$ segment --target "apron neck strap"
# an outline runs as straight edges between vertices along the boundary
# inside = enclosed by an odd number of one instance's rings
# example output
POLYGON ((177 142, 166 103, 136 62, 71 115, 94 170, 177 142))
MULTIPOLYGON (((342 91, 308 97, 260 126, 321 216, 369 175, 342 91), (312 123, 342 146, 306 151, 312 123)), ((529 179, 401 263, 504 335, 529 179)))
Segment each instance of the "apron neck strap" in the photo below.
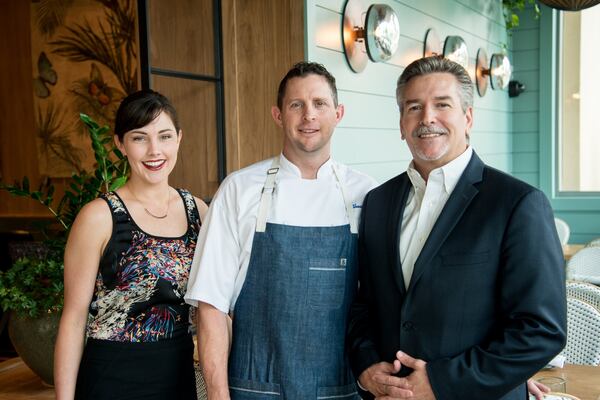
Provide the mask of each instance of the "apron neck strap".
MULTIPOLYGON (((271 166, 267 172, 267 177, 261 193, 261 197, 257 217, 256 232, 265 232, 266 226, 266 222, 276 184, 276 176, 279 170, 279 157, 275 157, 272 162, 271 166)), ((332 168, 337 182, 338 182, 345 206, 347 217, 349 221, 351 233, 355 234, 358 232, 356 219, 354 215, 354 211, 351 200, 347 195, 346 187, 340 178, 340 174, 336 165, 332 163, 332 168)))
POLYGON ((355 217, 351 199, 347 193, 346 187, 342 180, 341 180, 339 171, 337 166, 332 162, 332 168, 336 179, 339 185, 344 202, 348 219, 350 225, 350 229, 352 234, 357 234, 358 232, 357 226, 357 222, 355 217))
POLYGON ((271 166, 267 172, 267 177, 261 193, 261 197, 259 207, 257 218, 256 232, 265 232, 267 216, 269 211, 273 193, 276 185, 276 176, 279 170, 279 155, 273 159, 271 166))

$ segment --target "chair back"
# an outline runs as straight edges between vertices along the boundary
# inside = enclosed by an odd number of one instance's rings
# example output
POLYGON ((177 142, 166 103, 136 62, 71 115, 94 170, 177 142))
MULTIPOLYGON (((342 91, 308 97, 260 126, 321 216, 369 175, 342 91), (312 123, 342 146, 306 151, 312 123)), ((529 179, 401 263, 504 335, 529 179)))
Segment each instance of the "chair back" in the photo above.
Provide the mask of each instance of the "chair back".
POLYGON ((571 297, 567 297, 567 343, 565 348, 562 353, 566 358, 566 362, 570 364, 591 365, 597 366, 600 365, 600 311, 591 305, 581 300, 571 297))
POLYGON ((600 247, 585 247, 572 256, 567 263, 567 278, 570 280, 589 282, 597 285, 600 284, 600 247))
POLYGON ((600 247, 600 238, 596 238, 586 244, 586 247, 600 247))
POLYGON ((584 301, 593 306, 600 311, 600 287, 595 285, 583 282, 575 281, 566 281, 566 290, 567 296, 578 299, 584 301))
POLYGON ((208 398, 207 394, 206 387, 203 375, 202 370, 199 363, 198 362, 194 362, 195 376, 196 380, 197 398, 199 400, 207 400, 208 398))
POLYGON ((568 224, 564 220, 555 217, 554 219, 558 235, 561 245, 563 245, 567 244, 569 239, 570 233, 570 229, 568 224))

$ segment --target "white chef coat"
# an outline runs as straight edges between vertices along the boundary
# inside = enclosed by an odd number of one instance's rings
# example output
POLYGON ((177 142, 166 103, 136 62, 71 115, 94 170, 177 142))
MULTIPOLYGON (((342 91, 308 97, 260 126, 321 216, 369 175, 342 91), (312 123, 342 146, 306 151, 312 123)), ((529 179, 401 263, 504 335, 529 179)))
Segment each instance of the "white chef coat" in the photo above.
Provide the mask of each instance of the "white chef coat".
POLYGON ((430 172, 427 182, 422 178, 411 161, 407 173, 412 184, 403 214, 399 247, 403 275, 406 289, 408 288, 413 271, 415 263, 432 229, 447 201, 467 166, 473 154, 473 148, 469 146, 461 155, 443 166, 435 169, 430 172))
MULTIPOLYGON (((233 309, 244 282, 249 264, 261 192, 273 159, 268 159, 257 163, 229 175, 223 182, 211 203, 200 232, 189 278, 185 301, 196 306, 198 301, 205 302, 226 313, 233 309)), ((302 179, 300 170, 281 154, 279 171, 276 180, 276 185, 267 219, 269 223, 297 226, 316 227, 345 225, 349 223, 343 196, 332 167, 337 166, 340 181, 344 183, 347 194, 351 200, 357 225, 364 195, 377 184, 372 178, 330 159, 319 168, 316 179, 302 179)))

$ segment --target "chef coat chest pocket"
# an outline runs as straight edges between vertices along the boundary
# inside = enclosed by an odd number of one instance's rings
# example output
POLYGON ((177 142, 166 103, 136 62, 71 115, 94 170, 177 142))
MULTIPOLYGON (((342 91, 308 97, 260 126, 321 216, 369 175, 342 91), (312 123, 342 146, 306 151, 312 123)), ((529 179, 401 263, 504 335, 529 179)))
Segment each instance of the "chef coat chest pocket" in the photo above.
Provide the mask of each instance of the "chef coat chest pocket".
POLYGON ((348 260, 345 258, 313 258, 308 260, 308 300, 310 307, 318 309, 335 309, 343 305, 344 300, 346 281, 346 271, 348 260))

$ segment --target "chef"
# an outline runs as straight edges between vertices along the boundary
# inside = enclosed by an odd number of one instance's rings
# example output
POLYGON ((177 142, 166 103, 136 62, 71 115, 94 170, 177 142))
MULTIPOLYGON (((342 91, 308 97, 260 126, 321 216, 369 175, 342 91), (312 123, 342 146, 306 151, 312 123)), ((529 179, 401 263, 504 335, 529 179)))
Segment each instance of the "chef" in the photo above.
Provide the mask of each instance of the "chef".
POLYGON ((344 106, 338 103, 334 77, 320 63, 302 62, 295 65, 280 82, 276 107, 272 107, 272 116, 284 134, 283 152, 275 158, 263 161, 228 175, 212 202, 200 235, 185 300, 199 307, 198 330, 199 357, 210 399, 306 399, 329 398, 358 399, 354 380, 344 351, 347 314, 357 286, 357 225, 363 197, 376 184, 371 178, 336 162, 330 156, 331 137, 344 112, 344 106), (233 319, 231 334, 228 329, 228 315, 233 319))

